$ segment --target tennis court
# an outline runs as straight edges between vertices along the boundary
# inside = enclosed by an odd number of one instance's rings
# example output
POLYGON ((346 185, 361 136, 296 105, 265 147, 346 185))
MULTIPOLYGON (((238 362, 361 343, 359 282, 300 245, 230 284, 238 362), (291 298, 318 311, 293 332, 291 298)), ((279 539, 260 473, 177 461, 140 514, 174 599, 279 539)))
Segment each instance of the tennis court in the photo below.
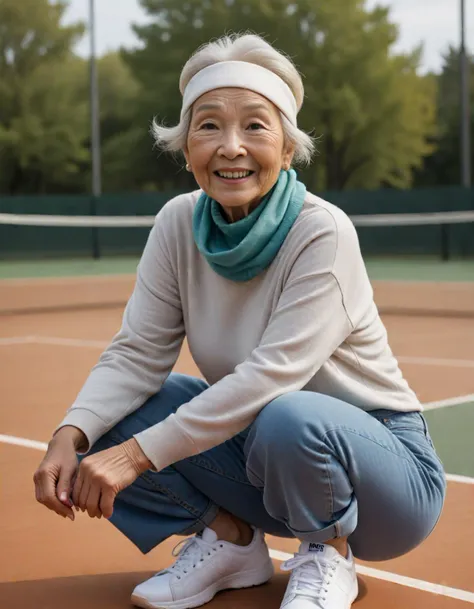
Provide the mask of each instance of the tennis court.
MULTIPOLYGON (((60 519, 35 502, 32 478, 51 433, 80 388, 95 360, 120 325, 123 305, 132 288, 135 259, 120 262, 112 261, 35 264, 16 263, 16 278, 12 278, 12 263, 0 266, 0 289, 0 358, 3 403, 0 426, 0 470, 3 500, 0 505, 2 562, 0 592, 1 606, 9 609, 118 609, 130 607, 129 594, 135 585, 171 562, 170 551, 179 539, 171 539, 145 557, 107 522, 94 520, 79 512, 76 522, 60 519)), ((418 266, 376 261, 368 265, 374 280, 375 294, 395 353, 406 376, 426 407, 430 430, 449 474, 449 489, 444 513, 434 534, 421 547, 401 559, 375 564, 358 563, 361 593, 357 605, 361 609, 427 607, 449 609, 474 604, 474 544, 474 452, 471 445, 474 426, 474 274, 472 263, 452 263, 451 272, 438 262, 418 266), (436 277, 436 267, 443 275, 436 277)), ((278 564, 298 547, 295 541, 268 538, 277 573, 268 585, 250 590, 222 593, 209 605, 211 609, 279 608, 288 577, 278 570, 278 564)), ((199 374, 185 345, 175 369, 190 374, 199 374)))

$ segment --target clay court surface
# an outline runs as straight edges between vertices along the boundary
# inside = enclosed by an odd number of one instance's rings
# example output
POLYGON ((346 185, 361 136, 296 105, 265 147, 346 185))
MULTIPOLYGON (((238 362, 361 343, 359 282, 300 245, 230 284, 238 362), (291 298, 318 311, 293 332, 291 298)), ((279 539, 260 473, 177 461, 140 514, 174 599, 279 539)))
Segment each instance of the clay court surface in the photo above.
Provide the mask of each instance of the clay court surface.
MULTIPOLYGON (((0 514, 0 608, 5 609, 124 609, 130 607, 129 594, 135 585, 171 562, 170 551, 180 539, 171 539, 144 557, 105 520, 93 520, 80 512, 75 523, 58 517, 35 502, 32 478, 47 441, 103 349, 120 325, 123 298, 115 280, 104 277, 86 283, 76 280, 0 281, 0 375, 2 390, 0 461, 1 491, 0 514), (83 302, 92 308, 72 309, 78 284, 83 302), (99 284, 102 291, 102 309, 95 297, 99 284), (34 440, 38 444, 18 445, 19 439, 34 440), (54 299, 43 296, 55 292, 54 299)), ((474 467, 472 440, 474 425, 474 316, 465 313, 474 312, 472 284, 446 286, 436 302, 425 292, 425 308, 456 309, 455 314, 436 315, 383 313, 391 345, 405 374, 423 403, 429 403, 426 413, 434 439, 449 475, 449 491, 443 515, 433 535, 419 548, 403 558, 383 563, 358 564, 361 593, 356 605, 361 609, 460 608, 474 603, 474 467)), ((268 542, 275 560, 276 574, 270 584, 251 590, 222 593, 209 605, 210 609, 278 609, 288 577, 279 571, 279 563, 297 548, 297 542, 269 537, 268 542)), ((190 374, 199 374, 185 345, 175 369, 190 374)), ((419 303, 418 285, 404 299, 394 283, 390 298, 400 298, 405 303, 412 299, 410 310, 419 303)))

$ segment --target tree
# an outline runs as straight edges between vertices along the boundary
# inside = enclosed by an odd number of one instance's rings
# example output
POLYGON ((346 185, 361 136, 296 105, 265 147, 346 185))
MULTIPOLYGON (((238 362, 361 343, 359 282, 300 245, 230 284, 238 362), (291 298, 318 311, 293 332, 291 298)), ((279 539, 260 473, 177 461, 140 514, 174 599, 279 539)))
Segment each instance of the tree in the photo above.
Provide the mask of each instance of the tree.
POLYGON ((71 47, 83 31, 82 25, 62 26, 61 21, 66 5, 63 1, 53 4, 45 0, 0 0, 0 190, 7 193, 38 192, 70 188, 71 177, 79 174, 81 165, 87 158, 87 151, 83 144, 87 126, 87 106, 78 96, 78 79, 82 76, 83 62, 72 55, 71 47))
MULTIPOLYGON (((460 55, 457 49, 450 47, 444 56, 442 70, 439 75, 431 74, 430 78, 437 83, 437 130, 433 140, 436 151, 425 159, 422 167, 416 176, 416 185, 421 186, 455 185, 461 182, 461 112, 460 89, 460 55)), ((471 139, 474 145, 474 56, 468 57, 470 69, 471 115, 471 139)), ((474 176, 474 154, 472 160, 472 171, 474 176)))
MULTIPOLYGON (((172 124, 178 120, 181 101, 178 89, 179 72, 191 53, 203 43, 226 32, 247 30, 249 25, 293 58, 305 78, 306 100, 300 116, 300 126, 320 137, 318 155, 313 166, 301 173, 311 189, 375 188, 382 184, 405 188, 411 184, 414 169, 432 149, 428 139, 434 129, 434 103, 435 89, 431 81, 416 74, 421 55, 418 49, 409 54, 394 54, 392 48, 397 38, 397 28, 390 22, 388 9, 377 8, 369 12, 362 0, 240 0, 188 0, 178 3, 174 0, 140 0, 153 22, 143 26, 135 26, 135 31, 142 43, 141 48, 122 54, 144 91, 136 118, 148 124, 154 114, 172 124)), ((149 181, 169 180, 174 174, 174 183, 187 187, 190 178, 163 156, 159 162, 150 153, 145 164, 141 158, 142 174, 146 166, 149 181)), ((141 146, 150 146, 149 135, 143 135, 141 146)))
MULTIPOLYGON (((98 60, 99 103, 100 109, 100 126, 102 149, 102 187, 104 192, 112 192, 122 190, 138 190, 144 186, 140 181, 141 172, 135 160, 143 156, 143 152, 137 145, 147 133, 147 126, 145 122, 138 124, 135 120, 137 108, 141 93, 140 87, 119 53, 109 53, 98 60)), ((87 179, 90 184, 90 170, 87 179)), ((88 95, 88 91, 83 92, 88 95)))

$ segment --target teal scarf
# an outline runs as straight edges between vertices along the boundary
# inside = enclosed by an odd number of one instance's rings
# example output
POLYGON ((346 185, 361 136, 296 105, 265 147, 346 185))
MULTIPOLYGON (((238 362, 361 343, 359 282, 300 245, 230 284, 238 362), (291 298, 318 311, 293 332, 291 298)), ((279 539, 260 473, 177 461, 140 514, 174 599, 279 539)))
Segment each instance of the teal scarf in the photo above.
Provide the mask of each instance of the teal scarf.
POLYGON ((193 233, 197 247, 215 272, 233 281, 247 281, 255 277, 269 266, 277 254, 300 212, 302 208, 306 192, 305 185, 298 181, 294 170, 282 170, 276 184, 255 209, 246 217, 233 223, 228 222, 220 205, 204 193, 200 196, 195 207, 193 217, 193 233))

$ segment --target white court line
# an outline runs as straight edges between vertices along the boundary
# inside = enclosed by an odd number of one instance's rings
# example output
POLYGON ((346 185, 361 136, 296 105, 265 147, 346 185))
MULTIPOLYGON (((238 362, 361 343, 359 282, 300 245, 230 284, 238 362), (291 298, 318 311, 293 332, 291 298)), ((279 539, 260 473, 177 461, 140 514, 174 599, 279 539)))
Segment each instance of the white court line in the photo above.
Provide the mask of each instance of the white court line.
POLYGON ((6 337, 0 338, 0 346, 5 345, 21 344, 25 344, 33 342, 35 337, 31 336, 15 336, 11 337, 6 337))
MULTIPOLYGON (((44 336, 37 335, 35 336, 17 336, 0 338, 0 346, 4 345, 23 344, 39 344, 104 349, 109 345, 111 341, 103 341, 84 339, 44 336)), ((401 362, 409 363, 408 360, 412 363, 416 363, 428 365, 445 365, 474 367, 474 361, 470 360, 456 360, 432 358, 414 358, 401 356, 396 359, 401 362)), ((423 404, 424 410, 428 411, 458 405, 474 401, 474 394, 468 394, 423 404)))
POLYGON ((474 402, 474 393, 465 395, 449 398, 442 400, 427 403, 423 405, 425 411, 428 411, 448 407, 460 405, 465 403, 474 402))
MULTIPOLYGON (((37 441, 19 437, 7 435, 0 434, 0 443, 5 443, 43 451, 47 450, 47 443, 37 441)), ((448 481, 464 484, 469 484, 474 485, 474 478, 453 474, 445 474, 448 481)))
POLYGON ((454 359, 441 358, 419 357, 404 356, 395 357, 399 363, 409 364, 434 366, 451 367, 463 367, 474 368, 474 360, 454 359))
MULTIPOLYGON (((4 345, 25 344, 39 344, 78 347, 104 349, 110 344, 110 341, 103 341, 83 339, 43 336, 14 336, 12 337, 0 338, 0 346, 4 345)), ((400 356, 397 361, 408 363, 408 359, 412 363, 416 363, 428 365, 438 365, 469 366, 474 365, 474 361, 468 360, 455 360, 432 358, 413 358, 400 356)), ((467 394, 424 404, 424 410, 427 411, 468 403, 474 401, 474 394, 467 394)))
MULTIPOLYGON (((18 437, 14 436, 0 434, 0 443, 4 443, 14 445, 30 448, 42 451, 46 451, 48 445, 46 443, 18 437)), ((449 481, 464 484, 474 485, 474 478, 455 474, 446 474, 446 479, 449 481)))
MULTIPOLYGON (((431 593, 448 597, 468 602, 474 604, 474 593, 463 590, 408 577, 401 575, 368 567, 361 565, 356 565, 356 571, 361 575, 385 581, 431 593)), ((45 443, 12 436, 0 435, 0 442, 16 445, 39 450, 44 452, 47 448, 47 444, 45 443)), ((270 556, 274 559, 280 561, 286 561, 293 557, 293 555, 276 550, 270 549, 270 556)), ((449 475, 451 479, 465 483, 474 484, 474 478, 449 475)))
POLYGON ((38 450, 45 452, 47 449, 47 443, 17 437, 8 435, 4 435, 0 434, 0 442, 8 444, 15 445, 38 450))
POLYGON ((463 484, 467 484, 474 485, 474 478, 461 475, 453 474, 446 474, 446 478, 448 481, 463 484))
MULTIPOLYGON (((426 592, 468 602, 474 604, 474 593, 460 589, 454 588, 417 579, 357 564, 356 569, 358 574, 377 579, 412 588, 426 592)), ((270 549, 269 551, 271 558, 280 561, 285 561, 293 558, 293 554, 270 549)))
POLYGON ((102 349, 106 347, 110 344, 110 341, 87 340, 81 339, 57 337, 43 336, 36 335, 38 336, 21 336, 0 338, 0 346, 5 345, 5 346, 17 344, 40 344, 62 346, 94 348, 98 348, 102 349))
POLYGON ((63 346, 79 347, 94 348, 103 348, 107 347, 110 343, 110 341, 86 340, 82 339, 66 338, 59 337, 39 336, 33 336, 31 342, 41 344, 63 346))
MULTIPOLYGON (((101 341, 86 339, 81 339, 62 337, 56 337, 36 335, 35 336, 21 337, 23 336, 0 339, 0 344, 12 344, 25 342, 29 342, 45 344, 70 346, 85 347, 94 347, 101 348, 108 345, 111 341, 101 341)), ((462 367, 474 368, 474 360, 424 357, 412 356, 396 356, 397 361, 401 363, 437 366, 462 367)))
POLYGON ((107 273, 109 274, 89 275, 82 275, 62 277, 56 276, 16 278, 10 278, 0 279, 0 288, 7 286, 27 286, 39 284, 41 285, 52 284, 72 284, 83 283, 85 279, 87 282, 98 283, 103 282, 104 279, 108 281, 116 281, 120 282, 125 280, 127 281, 136 279, 136 274, 132 273, 107 273))

